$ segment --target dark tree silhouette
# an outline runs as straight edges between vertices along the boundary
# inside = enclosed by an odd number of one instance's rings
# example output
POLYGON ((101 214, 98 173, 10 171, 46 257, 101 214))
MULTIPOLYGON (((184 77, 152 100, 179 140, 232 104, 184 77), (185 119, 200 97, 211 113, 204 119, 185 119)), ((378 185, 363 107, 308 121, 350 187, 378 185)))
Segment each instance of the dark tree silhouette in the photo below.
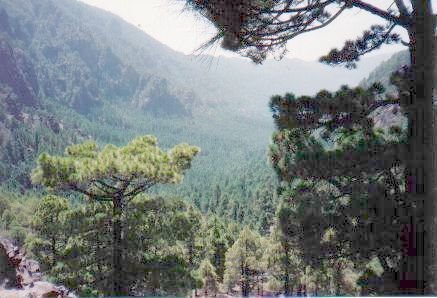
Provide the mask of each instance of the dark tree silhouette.
POLYGON ((433 70, 435 57, 433 50, 435 35, 435 18, 432 14, 431 0, 393 0, 393 9, 385 10, 373 5, 369 1, 355 0, 310 0, 306 1, 284 0, 185 0, 188 6, 200 13, 214 24, 218 30, 218 34, 203 46, 206 47, 222 39, 222 48, 231 50, 250 58, 256 63, 262 63, 269 53, 280 53, 282 57, 286 52, 286 45, 289 40, 301 34, 320 29, 327 26, 347 9, 357 8, 379 17, 384 21, 384 25, 369 24, 370 28, 355 40, 346 42, 343 48, 331 50, 326 56, 320 58, 320 61, 332 65, 342 64, 352 69, 361 56, 378 48, 383 44, 400 42, 409 47, 412 67, 409 73, 411 83, 409 97, 406 101, 408 120, 408 150, 404 157, 406 165, 405 176, 406 195, 414 208, 405 207, 403 213, 410 215, 410 222, 405 228, 410 236, 405 240, 407 247, 402 259, 404 270, 400 277, 401 287, 409 288, 408 292, 423 293, 437 293, 437 257, 434 253, 437 249, 437 223, 434 219, 437 207, 435 200, 435 172, 433 124, 433 70), (393 29, 399 26, 408 32, 409 41, 402 41, 393 29))

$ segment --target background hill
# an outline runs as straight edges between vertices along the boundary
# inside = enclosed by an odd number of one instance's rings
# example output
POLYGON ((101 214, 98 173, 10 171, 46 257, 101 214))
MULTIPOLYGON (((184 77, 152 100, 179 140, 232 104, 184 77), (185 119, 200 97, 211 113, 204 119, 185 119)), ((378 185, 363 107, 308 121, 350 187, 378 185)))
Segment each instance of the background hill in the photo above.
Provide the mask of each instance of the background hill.
POLYGON ((355 85, 388 55, 364 58, 357 69, 352 71, 294 59, 285 59, 279 62, 270 60, 258 67, 246 59, 204 56, 187 56, 172 50, 117 16, 74 0, 0 0, 0 175, 0 181, 3 185, 24 191, 31 188, 29 173, 38 155, 44 151, 61 153, 66 145, 90 138, 96 139, 100 143, 124 144, 136 135, 155 134, 165 148, 180 142, 187 142, 202 147, 202 153, 196 160, 182 185, 164 190, 195 201, 206 211, 211 201, 226 196, 228 201, 241 202, 228 208, 235 218, 239 211, 248 212, 244 205, 254 199, 261 199, 263 190, 275 188, 274 176, 266 157, 266 151, 274 125, 267 106, 271 95, 292 92, 296 94, 312 94, 321 89, 335 90, 342 84, 355 85))

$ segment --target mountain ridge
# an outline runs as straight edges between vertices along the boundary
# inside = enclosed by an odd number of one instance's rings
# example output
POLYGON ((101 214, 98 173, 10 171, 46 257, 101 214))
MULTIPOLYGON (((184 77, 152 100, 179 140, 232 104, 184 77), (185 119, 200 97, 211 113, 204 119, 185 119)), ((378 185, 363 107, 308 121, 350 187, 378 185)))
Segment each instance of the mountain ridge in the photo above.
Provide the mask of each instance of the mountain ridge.
MULTIPOLYGON (((62 153, 65 146, 92 138, 103 144, 110 143, 121 145, 138 135, 155 134, 165 148, 183 141, 202 147, 202 151, 182 186, 175 188, 179 195, 212 196, 212 190, 204 190, 202 194, 191 191, 201 186, 207 178, 209 184, 224 184, 229 173, 245 175, 249 164, 255 164, 263 175, 273 177, 272 170, 267 161, 266 152, 274 127, 268 107, 270 96, 283 93, 312 94, 323 88, 332 90, 345 83, 353 83, 383 58, 363 59, 364 68, 353 71, 300 60, 266 61, 264 65, 258 66, 247 60, 238 58, 217 58, 209 56, 189 56, 176 52, 115 15, 75 0, 0 0, 0 39, 8 43, 13 50, 21 53, 35 71, 35 89, 30 81, 23 79, 19 85, 25 89, 34 90, 37 105, 18 105, 15 119, 11 118, 10 107, 0 105, 0 118, 5 119, 0 126, 0 182, 31 189, 29 174, 40 152, 62 153)), ((0 102, 4 103, 12 83, 0 75, 0 102)), ((25 67, 17 65, 7 67, 8 71, 18 66, 16 73, 26 74, 25 67)))

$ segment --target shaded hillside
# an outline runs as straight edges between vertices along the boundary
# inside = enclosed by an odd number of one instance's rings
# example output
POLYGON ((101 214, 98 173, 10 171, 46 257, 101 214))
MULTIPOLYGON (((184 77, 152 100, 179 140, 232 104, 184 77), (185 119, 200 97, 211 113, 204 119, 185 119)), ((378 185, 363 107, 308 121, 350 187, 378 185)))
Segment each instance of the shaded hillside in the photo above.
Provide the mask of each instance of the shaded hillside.
POLYGON ((376 82, 380 82, 390 91, 394 91, 393 87, 391 87, 389 82, 391 73, 399 69, 401 66, 409 64, 409 56, 408 51, 402 51, 397 53, 392 56, 387 60, 383 62, 371 72, 367 78, 363 79, 359 84, 366 87, 376 82))
MULTIPOLYGON (((132 66, 134 63, 125 58, 130 55, 121 55, 117 50, 107 39, 109 32, 100 32, 82 20, 80 16, 92 21, 97 18, 86 14, 80 4, 73 1, 51 1, 47 0, 39 1, 17 0, 19 1, 0 1, 1 13, 4 17, 0 27, 2 37, 8 41, 10 46, 21 50, 24 56, 32 63, 35 70, 35 80, 39 85, 38 96, 59 102, 74 109, 80 113, 87 113, 93 107, 100 105, 104 101, 113 101, 120 100, 132 102, 139 99, 144 103, 141 107, 155 112, 156 102, 175 94, 177 90, 171 90, 170 86, 161 83, 163 79, 156 75, 152 69, 144 68, 139 71, 132 66), (160 93, 157 97, 153 92, 155 88, 160 88, 160 93)), ((178 113, 186 113, 183 103, 183 95, 165 103, 177 105, 168 110, 178 113)), ((124 47, 129 49, 129 44, 125 43, 124 47)), ((112 34, 117 31, 112 30, 112 34)))
POLYGON ((148 133, 156 135, 165 148, 181 142, 187 142, 202 147, 202 152, 181 186, 171 188, 170 192, 196 200, 201 200, 207 211, 207 202, 214 196, 214 186, 219 184, 231 200, 249 202, 256 192, 255 186, 274 188, 274 176, 267 160, 266 150, 274 127, 267 104, 271 95, 287 92, 298 94, 313 94, 323 88, 333 90, 344 83, 353 85, 384 57, 365 58, 357 71, 350 71, 340 68, 331 68, 318 63, 287 59, 280 61, 266 61, 265 65, 255 66, 248 60, 236 58, 213 58, 209 56, 188 56, 174 51, 150 37, 142 31, 112 14, 74 0, 0 0, 0 53, 3 66, 0 70, 0 182, 23 190, 31 187, 29 173, 40 152, 60 153, 69 144, 92 138, 101 143, 123 144, 134 137, 148 133))
MULTIPOLYGON (((188 87, 184 89, 172 80, 173 74, 172 69, 178 59, 185 59, 184 55, 176 53, 115 16, 72 0, 51 1, 9 0, 0 0, 0 31, 2 67, 0 71, 0 147, 0 183, 23 190, 31 188, 29 174, 41 152, 62 153, 67 144, 76 143, 88 138, 96 139, 100 144, 108 143, 123 144, 136 136, 149 133, 158 136, 163 146, 168 147, 180 142, 188 142, 200 146, 203 151, 194 165, 192 173, 184 185, 186 191, 178 192, 181 196, 191 193, 194 186, 203 191, 198 196, 206 199, 210 190, 205 188, 212 183, 221 183, 229 178, 230 169, 234 168, 233 174, 244 172, 249 162, 256 160, 262 165, 261 173, 269 173, 265 155, 265 149, 273 126, 265 118, 261 121, 234 113, 222 113, 212 105, 206 108, 196 93, 188 87)), ((179 72, 179 77, 187 75, 179 72)))
MULTIPOLYGON (((377 82, 381 82, 386 88, 387 92, 394 92, 394 87, 390 83, 390 75, 395 71, 399 69, 405 65, 409 65, 409 53, 406 49, 406 51, 402 51, 395 54, 391 56, 388 60, 384 61, 377 67, 364 79, 360 83, 360 85, 365 87, 369 86, 373 83, 377 82)), ((437 79, 435 85, 437 88, 437 79)), ((435 70, 437 74, 437 67, 435 70)))
POLYGON ((383 60, 388 58, 390 54, 384 54, 371 57, 364 57, 356 70, 350 70, 340 67, 330 67, 317 62, 308 62, 297 59, 291 59, 285 58, 281 61, 269 60, 262 65, 255 65, 248 59, 238 58, 213 57, 206 55, 184 55, 174 51, 156 41, 138 28, 107 12, 79 3, 73 5, 72 1, 64 0, 69 11, 73 12, 77 18, 94 31, 102 33, 107 43, 115 53, 126 61, 139 72, 146 70, 165 78, 174 85, 193 92, 199 100, 207 104, 199 111, 204 112, 211 112, 210 108, 217 109, 225 109, 232 112, 259 118, 259 111, 270 118, 267 106, 271 95, 291 91, 298 95, 315 93, 320 89, 336 90, 342 84, 355 85, 383 60))
POLYGON ((249 59, 237 58, 226 58, 222 57, 214 58, 205 56, 191 57, 190 65, 194 66, 193 73, 189 77, 193 81, 186 84, 194 84, 202 97, 207 97, 214 101, 224 101, 241 113, 250 115, 254 117, 264 117, 271 118, 270 110, 267 108, 270 97, 274 94, 283 94, 290 91, 296 95, 312 95, 323 89, 334 91, 344 84, 355 86, 377 66, 381 61, 390 57, 387 53, 378 56, 366 57, 358 64, 358 68, 354 70, 349 70, 342 67, 335 67, 327 66, 317 62, 309 62, 296 59, 285 58, 281 61, 267 60, 261 65, 255 65, 249 59))

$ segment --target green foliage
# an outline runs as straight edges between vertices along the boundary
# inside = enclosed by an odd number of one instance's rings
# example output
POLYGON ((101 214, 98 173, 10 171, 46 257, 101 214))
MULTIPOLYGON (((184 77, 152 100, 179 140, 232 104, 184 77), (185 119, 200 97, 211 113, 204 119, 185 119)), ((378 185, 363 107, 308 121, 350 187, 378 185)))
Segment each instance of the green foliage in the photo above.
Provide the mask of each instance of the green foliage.
POLYGON ((207 232, 206 239, 207 250, 209 253, 209 257, 213 266, 215 267, 215 272, 217 273, 217 277, 220 282, 223 281, 223 277, 225 269, 225 254, 229 247, 229 242, 231 241, 227 232, 227 228, 224 222, 216 217, 214 217, 206 223, 207 227, 205 228, 207 232))
POLYGON ((7 237, 19 245, 23 245, 28 237, 32 235, 31 226, 34 207, 37 201, 34 195, 19 195, 5 191, 0 190, 0 205, 5 208, 0 210, 0 235, 7 237))
POLYGON ((200 275, 202 279, 204 295, 207 296, 215 295, 218 291, 218 286, 217 275, 216 275, 214 266, 209 262, 210 261, 206 259, 201 262, 201 263, 198 270, 200 275))
POLYGON ((261 261, 262 259, 264 246, 260 235, 246 227, 241 232, 238 238, 226 253, 226 269, 224 275, 224 286, 227 291, 232 291, 235 286, 240 286, 241 294, 243 296, 248 296, 254 289, 259 279, 265 271, 265 264, 261 261))
MULTIPOLYGON (((34 233, 26 239, 26 246, 36 259, 40 262, 45 273, 54 282, 62 284, 84 296, 95 296, 104 294, 112 291, 111 275, 112 261, 111 209, 106 203, 90 202, 73 205, 63 198, 52 196, 47 196, 41 200, 36 209, 32 220, 34 233), (56 240, 53 247, 52 240, 56 240)), ((189 218, 194 226, 199 226, 203 219, 198 217, 190 218, 193 213, 192 207, 177 199, 164 199, 160 197, 138 197, 133 200, 125 222, 125 256, 124 260, 127 269, 124 276, 132 295, 186 295, 196 282, 191 273, 193 267, 190 263, 190 256, 187 248, 191 240, 185 230, 187 226, 181 226, 181 218, 189 218)), ((201 238, 196 234, 195 242, 201 238)))
POLYGON ((288 234, 283 233, 278 225, 273 226, 273 227, 266 246, 264 256, 264 261, 266 265, 268 275, 272 276, 270 283, 277 284, 276 288, 277 292, 282 292, 285 296, 290 296, 293 291, 292 287, 298 283, 305 266, 301 261, 292 239, 288 234))
MULTIPOLYGON (((136 210, 132 201, 138 195, 158 183, 176 183, 182 179, 182 173, 190 167, 191 159, 199 152, 199 148, 185 144, 177 145, 167 153, 157 148, 157 138, 148 135, 136 138, 120 149, 113 145, 107 145, 100 151, 97 144, 89 141, 84 143, 67 147, 65 151, 65 156, 51 156, 43 153, 38 160, 38 167, 33 171, 32 178, 34 183, 39 183, 50 188, 68 190, 84 194, 93 202, 104 203, 109 202, 112 210, 111 223, 112 243, 111 241, 113 261, 111 267, 112 293, 116 295, 127 294, 135 290, 135 286, 130 285, 130 280, 123 275, 129 275, 129 267, 126 267, 128 255, 126 249, 126 241, 129 237, 125 219, 136 210)), ((184 260, 171 254, 165 254, 166 262, 176 265, 170 267, 173 271, 167 272, 171 276, 182 273, 177 268, 181 268, 187 279, 178 279, 190 285, 189 272, 184 269, 184 260)), ((76 238, 70 246, 75 251, 80 250, 83 243, 76 238)), ((52 267, 56 265, 56 254, 54 240, 51 240, 51 246, 53 263, 52 267)), ((46 221, 43 213, 42 222, 46 221)), ((110 292, 106 289, 105 294, 110 292)), ((56 239, 53 235, 52 239, 56 239)))
POLYGON ((64 157, 51 156, 43 153, 38 160, 38 167, 32 172, 32 179, 34 183, 39 183, 51 188, 61 188, 67 185, 76 185, 77 189, 81 184, 90 184, 86 191, 92 191, 97 188, 96 197, 107 192, 117 183, 128 180, 133 187, 124 191, 129 194, 142 184, 175 183, 182 179, 181 172, 189 168, 192 157, 199 152, 199 148, 183 144, 176 146, 167 153, 163 152, 156 146, 157 140, 152 136, 145 136, 134 139, 127 146, 120 148, 109 144, 99 151, 96 143, 90 141, 67 147, 64 157), (102 178, 102 182, 95 184, 91 181, 102 178), (105 180, 113 180, 108 182, 105 180))
MULTIPOLYGON (((398 127, 382 130, 374 126, 371 113, 379 108, 401 103, 401 112, 404 113, 402 99, 389 96, 384 99, 379 98, 383 90, 379 85, 375 84, 366 89, 360 88, 351 89, 345 86, 334 94, 322 90, 316 96, 295 98, 289 95, 283 97, 277 96, 272 98, 271 107, 279 130, 274 134, 271 149, 272 163, 281 181, 281 195, 283 202, 278 213, 278 218, 282 233, 295 240, 305 264, 317 270, 323 270, 327 261, 344 260, 351 260, 358 270, 363 270, 370 260, 377 256, 387 274, 397 270, 397 259, 401 249, 399 239, 402 224, 407 224, 408 218, 395 213, 400 203, 406 204, 407 208, 415 208, 403 195, 403 159, 405 152, 406 132, 398 127), (319 132, 323 130, 323 138, 319 132)), ((402 83, 405 78, 396 73, 392 78, 401 94, 408 89, 402 83)), ((386 112, 385 117, 400 117, 386 112)), ((355 292, 354 287, 349 287, 349 293, 355 292)))
POLYGON ((51 271, 56 265, 58 261, 60 261, 59 257, 67 242, 65 231, 66 227, 66 220, 64 217, 66 212, 69 208, 69 202, 64 198, 58 197, 50 195, 43 198, 38 205, 32 223, 32 229, 37 231, 36 235, 26 241, 27 246, 36 254, 44 271, 51 271), (44 238, 41 237, 43 234, 44 238))

